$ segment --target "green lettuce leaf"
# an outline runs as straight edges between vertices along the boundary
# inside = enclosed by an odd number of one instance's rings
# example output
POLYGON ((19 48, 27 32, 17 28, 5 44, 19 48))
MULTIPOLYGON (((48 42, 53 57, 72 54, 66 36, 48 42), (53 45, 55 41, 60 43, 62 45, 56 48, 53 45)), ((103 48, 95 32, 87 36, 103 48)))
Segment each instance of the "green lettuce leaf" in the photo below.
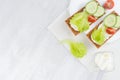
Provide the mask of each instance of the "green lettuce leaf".
POLYGON ((84 32, 84 31, 88 30, 90 25, 88 21, 88 16, 89 14, 85 11, 83 11, 83 12, 75 14, 71 19, 70 22, 70 24, 75 25, 80 32, 84 32))
POLYGON ((86 46, 82 43, 78 42, 74 42, 70 40, 65 40, 64 43, 66 43, 70 46, 70 50, 73 56, 77 58, 82 58, 86 55, 87 51, 87 50, 86 46))
POLYGON ((102 28, 96 29, 92 32, 91 38, 92 36, 92 40, 95 40, 93 41, 100 45, 102 45, 105 41, 106 40, 105 33, 105 27, 100 27, 102 28))

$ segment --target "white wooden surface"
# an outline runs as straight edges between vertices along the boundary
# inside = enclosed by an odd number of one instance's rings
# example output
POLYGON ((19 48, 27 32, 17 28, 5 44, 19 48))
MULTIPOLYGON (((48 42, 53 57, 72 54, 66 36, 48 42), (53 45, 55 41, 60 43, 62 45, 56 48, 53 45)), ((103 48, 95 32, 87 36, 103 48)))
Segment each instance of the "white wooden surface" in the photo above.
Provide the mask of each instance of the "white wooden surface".
POLYGON ((69 0, 0 0, 0 80, 88 80, 87 78, 94 76, 92 77, 96 76, 95 75, 88 72, 87 71, 80 63, 69 54, 68 54, 67 50, 63 47, 47 29, 47 26, 57 18, 67 7, 69 3, 69 0))

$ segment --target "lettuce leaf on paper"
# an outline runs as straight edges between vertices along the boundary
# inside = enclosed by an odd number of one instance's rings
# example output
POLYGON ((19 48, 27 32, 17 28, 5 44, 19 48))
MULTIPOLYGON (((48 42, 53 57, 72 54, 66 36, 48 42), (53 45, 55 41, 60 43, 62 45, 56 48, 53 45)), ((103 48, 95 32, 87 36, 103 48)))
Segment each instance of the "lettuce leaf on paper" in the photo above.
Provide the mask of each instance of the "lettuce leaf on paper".
POLYGON ((72 40, 67 40, 63 41, 63 42, 68 44, 70 48, 70 51, 74 57, 78 58, 82 58, 86 55, 87 51, 87 49, 85 45, 83 43, 71 41, 72 40))
POLYGON ((105 27, 100 27, 102 28, 96 29, 94 30, 91 35, 92 40, 98 44, 101 45, 105 42, 106 39, 105 34, 105 27))
POLYGON ((72 18, 71 17, 70 24, 75 25, 80 32, 83 32, 89 29, 90 23, 89 25, 88 18, 89 14, 85 11, 84 11, 80 13, 76 13, 72 18))

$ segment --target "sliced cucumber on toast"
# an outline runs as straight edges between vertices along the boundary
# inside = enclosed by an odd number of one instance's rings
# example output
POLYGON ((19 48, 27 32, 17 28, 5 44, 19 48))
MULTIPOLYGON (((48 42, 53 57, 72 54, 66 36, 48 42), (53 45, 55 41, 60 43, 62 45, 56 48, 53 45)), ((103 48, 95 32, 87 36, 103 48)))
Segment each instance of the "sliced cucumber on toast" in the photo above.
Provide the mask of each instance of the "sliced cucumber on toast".
POLYGON ((105 12, 105 10, 102 6, 98 6, 97 11, 94 15, 95 17, 99 17, 103 15, 105 12))
POLYGON ((92 1, 88 3, 85 8, 86 8, 86 10, 89 14, 93 14, 96 13, 98 7, 98 3, 96 1, 92 1))
POLYGON ((117 16, 115 14, 111 14, 107 16, 104 20, 104 25, 108 27, 114 27, 116 23, 117 19, 117 16))
POLYGON ((117 16, 117 21, 114 27, 116 28, 120 28, 120 16, 117 16))

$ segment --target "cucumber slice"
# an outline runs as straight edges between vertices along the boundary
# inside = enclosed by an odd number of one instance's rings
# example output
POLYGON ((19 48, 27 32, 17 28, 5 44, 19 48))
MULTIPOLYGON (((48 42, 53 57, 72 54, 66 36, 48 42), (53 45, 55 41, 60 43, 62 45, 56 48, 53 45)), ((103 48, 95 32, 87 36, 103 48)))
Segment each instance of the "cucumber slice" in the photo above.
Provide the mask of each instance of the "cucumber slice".
POLYGON ((118 17, 114 14, 111 14, 107 16, 104 20, 104 25, 108 27, 112 27, 116 24, 117 18, 118 17))
POLYGON ((86 6, 86 10, 89 14, 93 14, 96 13, 98 5, 99 4, 95 1, 93 1, 89 2, 86 6))
POLYGON ((114 27, 116 28, 120 28, 120 16, 117 16, 117 21, 114 27))
POLYGON ((93 15, 96 17, 99 17, 103 15, 105 13, 105 9, 101 6, 98 6, 97 12, 93 15))

